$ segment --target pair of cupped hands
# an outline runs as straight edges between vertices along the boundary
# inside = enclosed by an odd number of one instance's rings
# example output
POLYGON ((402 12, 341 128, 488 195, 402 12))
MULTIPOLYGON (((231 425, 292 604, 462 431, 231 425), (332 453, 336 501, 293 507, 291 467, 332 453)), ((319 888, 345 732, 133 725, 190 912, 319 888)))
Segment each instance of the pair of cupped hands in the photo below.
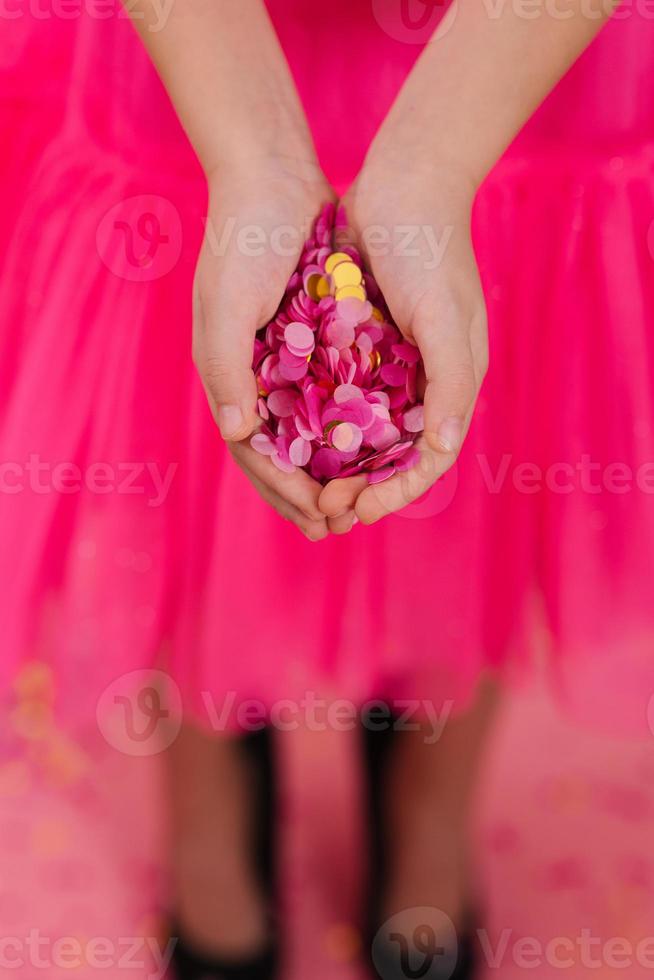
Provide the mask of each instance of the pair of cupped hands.
POLYGON ((193 356, 216 421, 232 455, 265 501, 313 541, 349 532, 356 520, 369 525, 420 497, 454 464, 470 423, 475 401, 487 367, 487 337, 485 307, 470 236, 470 219, 474 190, 455 167, 395 156, 395 150, 375 153, 372 148, 359 175, 341 201, 349 222, 342 239, 357 247, 382 291, 394 320, 406 339, 419 347, 424 366, 425 429, 416 444, 421 458, 412 469, 371 486, 364 475, 333 480, 323 487, 303 470, 284 474, 249 446, 250 437, 260 424, 256 411, 257 385, 251 367, 255 332, 273 318, 299 259, 305 237, 324 203, 337 199, 312 152, 299 156, 266 154, 221 167, 209 175, 209 204, 206 233, 195 275, 193 356))

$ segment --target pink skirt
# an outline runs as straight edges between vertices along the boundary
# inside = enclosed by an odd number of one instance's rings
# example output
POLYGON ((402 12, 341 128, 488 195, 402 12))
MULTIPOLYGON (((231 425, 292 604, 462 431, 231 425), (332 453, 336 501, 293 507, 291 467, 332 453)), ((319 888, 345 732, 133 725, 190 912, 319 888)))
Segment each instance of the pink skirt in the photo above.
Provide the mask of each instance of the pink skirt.
MULTIPOLYGON (((206 721, 207 702, 258 700, 267 707, 317 691, 361 701, 372 697, 434 699, 462 708, 486 666, 517 676, 534 663, 548 662, 555 689, 588 721, 643 726, 654 685, 652 556, 654 552, 654 94, 654 24, 632 11, 609 25, 537 113, 488 178, 475 205, 474 236, 490 316, 491 366, 468 442, 456 467, 425 498, 373 528, 356 527, 350 535, 311 545, 264 504, 230 460, 212 422, 190 359, 191 285, 206 203, 202 174, 155 73, 125 17, 10 21, 0 25, 0 121, 11 151, 2 156, 1 282, 0 555, 2 583, 0 697, 12 700, 38 668, 51 675, 61 724, 85 725, 101 692, 128 672, 163 664, 193 715, 206 721)), ((269 7, 300 88, 326 174, 342 190, 355 175, 371 139, 433 26, 406 18, 408 7, 392 0, 359 5, 335 0, 320 14, 301 0, 271 0, 269 7)))

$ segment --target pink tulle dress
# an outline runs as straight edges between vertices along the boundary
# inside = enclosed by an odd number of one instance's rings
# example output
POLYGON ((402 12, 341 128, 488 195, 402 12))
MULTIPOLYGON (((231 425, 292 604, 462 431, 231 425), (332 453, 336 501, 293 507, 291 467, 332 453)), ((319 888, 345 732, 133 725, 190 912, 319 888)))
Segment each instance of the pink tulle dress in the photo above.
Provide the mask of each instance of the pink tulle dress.
MULTIPOLYGON (((313 690, 363 700, 376 696, 446 700, 463 707, 483 667, 548 662, 556 686, 583 715, 621 724, 644 717, 654 685, 654 394, 654 23, 629 6, 614 19, 547 100, 487 179, 476 202, 473 232, 490 315, 491 366, 468 442, 455 469, 423 499, 374 527, 312 545, 264 504, 224 451, 190 359, 191 285, 206 205, 202 174, 156 74, 125 16, 95 17, 82 5, 79 17, 21 18, 0 21, 1 212, 0 367, 1 696, 8 699, 36 663, 55 677, 58 717, 71 726, 88 720, 96 694, 124 673, 158 663, 171 673, 189 710, 205 719, 206 698, 260 699, 266 705, 313 690)), ((370 140, 428 37, 427 4, 334 0, 319 11, 304 0, 270 0, 269 8, 299 87, 327 175, 340 190, 355 176, 370 140)))

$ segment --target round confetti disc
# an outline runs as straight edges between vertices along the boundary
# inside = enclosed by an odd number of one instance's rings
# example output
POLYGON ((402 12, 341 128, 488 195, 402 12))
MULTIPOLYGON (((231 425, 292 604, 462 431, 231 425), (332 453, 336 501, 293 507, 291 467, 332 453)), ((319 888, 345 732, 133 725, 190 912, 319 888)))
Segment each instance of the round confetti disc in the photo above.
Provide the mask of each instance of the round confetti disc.
POLYGON ((330 275, 332 274, 337 265, 344 262, 349 263, 352 261, 350 256, 342 252, 336 252, 329 255, 325 263, 325 271, 330 275))
POLYGON ((358 299, 362 301, 366 301, 366 292, 362 285, 346 285, 336 289, 335 296, 336 300, 342 300, 352 298, 358 299))
POLYGON ((331 275, 334 283, 337 288, 348 286, 357 286, 361 285, 363 278, 361 270, 352 262, 338 264, 331 275))
POLYGON ((310 298, 317 302, 319 298, 317 289, 318 283, 322 277, 317 273, 315 273, 308 277, 306 283, 306 291, 310 298))
POLYGON ((300 322, 291 322, 286 327, 284 331, 284 339, 291 350, 299 356, 303 352, 310 352, 313 348, 315 344, 314 334, 310 327, 300 322))

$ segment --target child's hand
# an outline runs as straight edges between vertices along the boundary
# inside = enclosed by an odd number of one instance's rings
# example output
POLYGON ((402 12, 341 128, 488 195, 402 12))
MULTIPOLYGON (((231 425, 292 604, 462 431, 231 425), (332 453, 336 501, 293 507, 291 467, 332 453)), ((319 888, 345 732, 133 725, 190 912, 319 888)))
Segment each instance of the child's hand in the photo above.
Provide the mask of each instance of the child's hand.
POLYGON ((358 247, 382 291, 394 319, 404 336, 419 347, 425 367, 425 431, 416 444, 422 456, 414 468, 371 486, 364 476, 332 481, 321 493, 320 508, 329 518, 330 527, 354 509, 358 518, 367 525, 407 505, 428 490, 454 463, 470 423, 475 401, 487 367, 487 337, 485 307, 470 237, 471 189, 451 173, 430 168, 410 173, 408 166, 399 170, 378 157, 368 163, 342 203, 346 206, 352 241, 358 247))
POLYGON ((279 159, 266 159, 228 173, 223 171, 209 180, 210 198, 207 231, 197 266, 194 287, 194 324, 193 353, 214 417, 235 459, 261 494, 283 517, 290 519, 313 541, 327 535, 327 522, 316 504, 322 487, 301 469, 292 474, 283 473, 251 448, 248 440, 259 424, 256 409, 258 392, 251 367, 255 332, 274 316, 287 284, 296 267, 307 234, 322 205, 334 196, 317 164, 279 159))

